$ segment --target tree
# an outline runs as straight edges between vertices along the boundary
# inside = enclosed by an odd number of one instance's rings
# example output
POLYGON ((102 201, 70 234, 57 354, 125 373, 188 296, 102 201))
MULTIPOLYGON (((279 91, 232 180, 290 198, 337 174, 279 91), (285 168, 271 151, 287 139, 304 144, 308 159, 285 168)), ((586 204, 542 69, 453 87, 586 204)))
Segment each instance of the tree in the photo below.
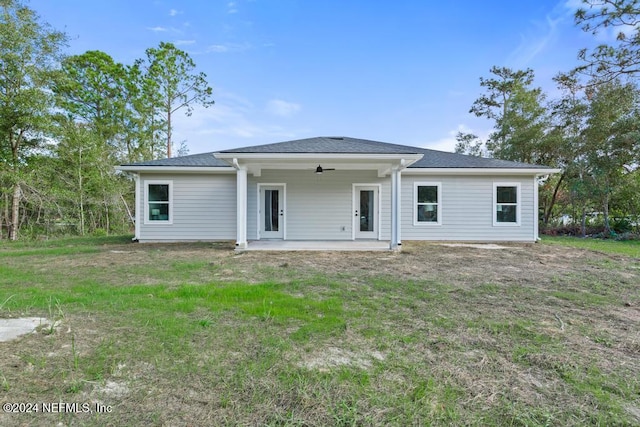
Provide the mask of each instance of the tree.
POLYGON ((161 42, 158 48, 151 48, 146 50, 146 61, 140 60, 135 64, 144 70, 144 80, 143 87, 147 100, 162 117, 162 123, 166 137, 167 157, 171 157, 172 145, 172 121, 174 113, 184 108, 187 115, 191 115, 194 106, 198 104, 204 107, 208 107, 214 104, 211 87, 207 84, 206 73, 195 73, 195 63, 187 53, 177 48, 171 43, 161 42))
POLYGON ((562 94, 561 98, 552 102, 549 106, 551 111, 550 118, 550 128, 548 132, 548 138, 549 157, 553 159, 553 166, 563 169, 561 174, 546 181, 540 192, 540 199, 545 207, 542 218, 544 225, 549 223, 560 189, 569 181, 579 179, 582 175, 581 164, 579 157, 582 148, 582 134, 586 125, 587 104, 583 94, 583 88, 573 73, 567 74, 561 73, 553 78, 562 94))
POLYGON ((57 96, 57 103, 60 108, 71 114, 74 119, 82 121, 92 127, 102 139, 104 143, 116 147, 117 139, 123 128, 123 117, 126 113, 127 86, 126 85, 127 75, 124 65, 115 62, 107 53, 99 51, 88 51, 82 54, 68 57, 63 60, 60 76, 55 85, 54 90, 57 96))
POLYGON ((479 157, 483 157, 486 151, 484 147, 484 143, 476 134, 462 132, 458 132, 455 137, 457 142, 455 146, 455 152, 457 153, 475 156, 479 157))
POLYGON ((583 49, 579 51, 579 58, 586 62, 575 70, 603 82, 610 81, 624 75, 634 75, 640 71, 640 2, 636 0, 582 0, 583 6, 575 12, 575 22, 585 31, 594 34, 605 33, 609 30, 615 30, 615 41, 609 44, 600 44, 594 50, 583 49))
POLYGON ((499 67, 493 66, 490 72, 496 77, 488 78, 480 78, 480 85, 486 89, 486 93, 480 96, 473 104, 469 111, 479 117, 484 117, 495 122, 494 129, 486 143, 487 152, 492 156, 501 159, 531 163, 537 163, 546 161, 547 144, 545 131, 547 127, 547 112, 543 104, 545 98, 540 88, 531 88, 535 76, 531 69, 514 71, 506 67, 499 67))
POLYGON ((624 181, 625 175, 632 172, 640 159, 639 153, 640 147, 640 93, 637 87, 631 83, 623 83, 618 80, 612 80, 602 83, 593 84, 589 94, 591 98, 587 115, 586 127, 583 133, 584 140, 583 153, 588 165, 588 172, 593 184, 591 191, 601 206, 604 218, 605 233, 610 234, 609 211, 611 198, 614 192, 624 181))
POLYGON ((66 36, 62 33, 51 29, 46 23, 41 23, 36 13, 16 0, 0 0, 0 162, 3 166, 0 170, 0 179, 5 183, 1 188, 11 188, 11 197, 4 197, 6 205, 9 239, 17 240, 19 223, 19 209, 22 196, 21 176, 27 166, 26 161, 28 154, 42 142, 42 135, 50 122, 50 109, 53 104, 49 89, 52 79, 52 70, 58 62, 60 49, 66 42, 66 36))

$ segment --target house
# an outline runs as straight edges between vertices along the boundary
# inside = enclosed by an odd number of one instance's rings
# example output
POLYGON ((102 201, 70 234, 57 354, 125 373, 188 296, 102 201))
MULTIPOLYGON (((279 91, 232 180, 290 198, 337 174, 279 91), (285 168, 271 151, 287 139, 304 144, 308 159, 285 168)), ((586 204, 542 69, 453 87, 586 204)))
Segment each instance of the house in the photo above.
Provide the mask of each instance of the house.
POLYGON ((117 169, 134 174, 136 201, 135 239, 141 242, 162 241, 196 241, 235 240, 237 248, 244 249, 254 241, 269 239, 315 241, 374 239, 389 242, 390 249, 397 249, 402 240, 479 241, 508 241, 533 242, 538 239, 538 177, 559 171, 548 167, 465 155, 347 137, 316 137, 305 139, 122 165, 117 169))

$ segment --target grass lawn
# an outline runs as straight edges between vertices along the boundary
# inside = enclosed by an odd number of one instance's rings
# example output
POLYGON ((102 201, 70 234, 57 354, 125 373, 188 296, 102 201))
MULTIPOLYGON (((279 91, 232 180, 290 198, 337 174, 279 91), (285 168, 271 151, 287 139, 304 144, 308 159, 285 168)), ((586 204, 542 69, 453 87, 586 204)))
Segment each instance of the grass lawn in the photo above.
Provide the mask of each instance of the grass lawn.
POLYGON ((50 324, 29 335, 0 344, 0 403, 37 404, 40 413, 0 413, 1 426, 100 425, 487 425, 640 425, 640 263, 637 245, 611 242, 599 247, 580 247, 577 239, 546 239, 535 245, 510 245, 494 250, 405 241, 402 253, 288 253, 266 252, 234 253, 232 244, 135 244, 127 236, 13 244, 0 242, 0 317, 46 317, 50 324))
POLYGON ((630 241, 620 241, 590 238, 570 237, 561 237, 543 236, 543 242, 547 244, 557 244, 576 248, 587 249, 606 253, 626 255, 631 257, 640 258, 640 240, 630 241))

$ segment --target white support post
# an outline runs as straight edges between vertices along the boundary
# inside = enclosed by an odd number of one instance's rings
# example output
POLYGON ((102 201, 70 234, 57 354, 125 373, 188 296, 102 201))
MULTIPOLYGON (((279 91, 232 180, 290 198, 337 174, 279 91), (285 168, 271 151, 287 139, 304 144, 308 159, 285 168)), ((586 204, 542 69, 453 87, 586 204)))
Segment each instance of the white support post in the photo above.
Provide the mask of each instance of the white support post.
POLYGON ((237 171, 237 225, 236 223, 237 231, 236 249, 246 249, 247 245, 247 170, 243 168, 238 168, 237 171))
POLYGON ((397 211, 396 218, 397 218, 396 225, 397 229, 396 233, 397 239, 397 247, 398 251, 401 247, 402 243, 401 230, 402 232, 401 220, 402 202, 401 179, 401 169, 398 169, 397 173, 396 184, 397 211))
POLYGON ((401 174, 399 168, 393 168, 391 175, 391 235, 390 250, 399 250, 401 245, 401 240, 400 236, 401 232, 400 221, 400 204, 401 190, 401 174))
POLYGON ((143 202, 142 203, 141 196, 142 193, 141 188, 141 181, 140 176, 137 172, 135 175, 134 173, 135 187, 135 200, 134 213, 135 217, 134 230, 134 241, 139 241, 140 237, 140 227, 142 220, 142 210, 141 206, 143 202))
MULTIPOLYGON (((533 177, 533 181, 534 189, 533 187, 534 200, 534 204, 533 233, 533 241, 536 242, 540 240, 539 233, 539 186, 537 176, 533 177)), ((522 202, 517 202, 520 203, 522 202)))

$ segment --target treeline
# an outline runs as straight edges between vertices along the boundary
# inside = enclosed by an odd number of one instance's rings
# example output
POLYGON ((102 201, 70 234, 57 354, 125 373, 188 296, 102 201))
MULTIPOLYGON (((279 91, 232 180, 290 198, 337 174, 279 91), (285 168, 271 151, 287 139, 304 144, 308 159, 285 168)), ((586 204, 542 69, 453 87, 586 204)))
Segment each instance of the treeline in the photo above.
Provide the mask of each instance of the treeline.
POLYGON ((582 8, 575 13, 576 24, 594 35, 605 31, 605 37, 615 33, 611 44, 603 44, 590 51, 585 48, 578 53, 584 64, 573 70, 558 73, 554 80, 560 95, 552 99, 538 87, 534 87, 534 70, 514 70, 503 67, 492 67, 490 77, 480 79, 480 85, 485 91, 471 106, 470 112, 493 121, 493 130, 485 141, 470 133, 458 133, 456 152, 559 167, 562 172, 544 180, 540 189, 540 209, 541 229, 550 232, 567 232, 584 235, 597 233, 604 236, 640 231, 640 90, 636 82, 640 69, 640 27, 636 24, 640 18, 640 4, 635 0, 582 0, 582 8))
MULTIPOLYGON (((40 20, 37 13, 17 0, 0 0, 0 238, 38 237, 57 234, 122 233, 132 229, 133 189, 130 178, 114 172, 116 164, 173 156, 172 123, 175 113, 190 113, 195 105, 212 106, 212 90, 187 53, 166 42, 145 51, 145 55, 131 64, 121 64, 102 51, 89 51, 81 55, 64 56, 68 37, 40 20)), ((640 20, 640 6, 636 0, 582 0, 583 7, 575 13, 576 24, 591 34, 618 32, 614 41, 578 53, 583 65, 555 76, 560 95, 552 99, 534 84, 534 71, 492 67, 490 76, 479 79, 484 92, 471 106, 471 113, 493 121, 493 131, 484 141, 471 134, 458 134, 457 152, 559 167, 563 171, 541 182, 540 203, 542 229, 568 223, 576 231, 586 235, 592 218, 600 222, 605 235, 637 229, 640 219, 640 93, 636 82, 640 67, 640 26, 628 24, 640 20)), ((185 147, 178 147, 178 154, 185 154, 185 147)))
MULTIPOLYGON (((67 42, 67 36, 41 21, 36 12, 15 0, 0 0, 0 238, 36 237, 55 234, 120 233, 129 231, 132 225, 133 195, 130 179, 114 171, 117 164, 172 156, 172 119, 176 113, 190 113, 194 105, 210 106, 213 102, 205 74, 196 72, 194 63, 188 54, 167 42, 146 50, 144 57, 126 65, 116 62, 106 53, 94 50, 73 57, 62 54, 67 42)), ((185 146, 180 146, 177 154, 185 154, 185 146)))
POLYGON ((563 171, 546 179, 540 188, 540 218, 544 229, 585 235, 595 231, 609 235, 639 230, 640 217, 640 91, 635 82, 614 77, 608 80, 590 80, 582 84, 576 74, 559 74, 555 79, 562 96, 557 99, 549 99, 540 88, 532 87, 534 75, 532 70, 516 71, 506 68, 494 67, 491 71, 493 77, 481 79, 481 85, 487 91, 472 104, 471 113, 494 121, 494 128, 485 141, 470 133, 458 133, 457 152, 523 162, 542 164, 559 168, 563 171))

